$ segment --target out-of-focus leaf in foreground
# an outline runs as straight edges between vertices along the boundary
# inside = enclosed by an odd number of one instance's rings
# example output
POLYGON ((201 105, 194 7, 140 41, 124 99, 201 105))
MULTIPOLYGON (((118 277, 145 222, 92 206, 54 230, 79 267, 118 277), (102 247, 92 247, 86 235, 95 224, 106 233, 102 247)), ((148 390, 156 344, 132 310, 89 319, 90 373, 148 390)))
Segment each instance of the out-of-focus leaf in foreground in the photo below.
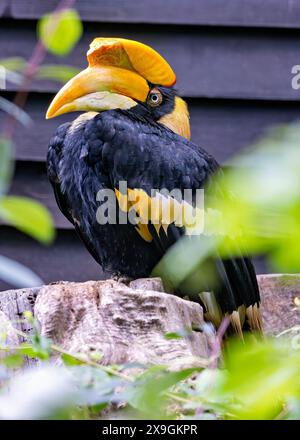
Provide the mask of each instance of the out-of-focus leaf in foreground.
POLYGON ((41 65, 37 73, 37 78, 57 81, 62 83, 66 83, 68 81, 73 77, 79 73, 79 69, 76 68, 71 66, 48 65, 41 65))
POLYGON ((0 59, 0 66, 1 66, 10 71, 17 71, 22 72, 24 69, 26 65, 26 62, 24 58, 20 57, 10 57, 12 58, 0 59))
POLYGON ((12 145, 10 141, 4 138, 0 138, 0 197, 7 192, 11 179, 13 171, 13 166, 12 145))
POLYGON ((176 372, 167 371, 165 367, 155 366, 148 369, 144 374, 140 375, 134 384, 127 393, 128 403, 135 409, 148 418, 152 419, 159 418, 167 418, 166 405, 168 398, 165 393, 168 390, 173 387, 181 381, 189 377, 193 373, 200 370, 195 368, 186 369, 176 372))
POLYGON ((214 275, 212 260, 216 255, 226 258, 245 253, 252 255, 265 254, 272 268, 277 271, 286 272, 300 272, 300 264, 300 122, 278 127, 270 131, 270 135, 240 155, 224 168, 224 172, 217 174, 205 191, 205 224, 204 233, 191 237, 185 237, 175 244, 154 269, 154 276, 161 276, 170 287, 188 286, 190 290, 199 290, 199 265, 207 264, 206 270, 202 271, 202 283, 212 282, 214 275))
POLYGON ((4 196, 0 201, 0 218, 36 239, 45 244, 50 244, 54 237, 54 228, 52 219, 47 209, 37 202, 28 198, 15 196, 4 196))
POLYGON ((81 37, 83 29, 79 14, 73 9, 65 9, 65 10, 45 15, 39 20, 38 27, 38 36, 48 51, 58 56, 66 56, 73 48, 81 37))
MULTIPOLYGON (((36 68, 36 78, 43 80, 52 80, 60 82, 65 83, 81 71, 75 67, 66 65, 44 64, 36 68)), ((23 73, 26 67, 26 63, 25 59, 17 57, 11 57, 13 58, 0 59, 0 67, 6 68, 6 80, 12 82, 16 84, 21 84, 23 80, 23 73)))
POLYGON ((33 369, 23 373, 14 378, 7 389, 0 395, 0 419, 52 419, 69 418, 70 411, 76 404, 79 393, 70 374, 65 369, 51 366, 44 366, 37 369, 33 369))
POLYGON ((284 418, 285 412, 289 412, 289 403, 300 396, 300 351, 292 350, 287 342, 272 340, 266 340, 261 342, 248 340, 246 344, 239 341, 232 340, 225 349, 227 354, 225 364, 226 368, 222 373, 221 379, 215 384, 214 397, 218 399, 222 398, 232 402, 226 408, 238 419, 265 419, 284 418))

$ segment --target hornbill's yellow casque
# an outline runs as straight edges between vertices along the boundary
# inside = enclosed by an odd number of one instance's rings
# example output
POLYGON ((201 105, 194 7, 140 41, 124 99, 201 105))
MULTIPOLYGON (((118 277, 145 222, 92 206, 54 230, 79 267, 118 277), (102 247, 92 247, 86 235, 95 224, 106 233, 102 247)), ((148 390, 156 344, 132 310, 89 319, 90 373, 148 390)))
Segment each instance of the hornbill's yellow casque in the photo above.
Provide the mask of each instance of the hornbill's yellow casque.
MULTIPOLYGON (((87 248, 99 264, 107 271, 133 278, 148 276, 166 251, 182 234, 182 229, 173 224, 153 227, 150 223, 137 226, 130 224, 98 224, 96 213, 99 206, 96 196, 100 189, 114 189, 121 209, 123 204, 119 189, 119 181, 126 181, 129 189, 151 196, 151 189, 164 188, 170 190, 174 188, 195 190, 202 188, 219 167, 215 159, 204 150, 190 141, 189 115, 186 104, 177 94, 173 87, 177 78, 168 63, 153 49, 138 42, 116 38, 96 38, 87 54, 89 67, 69 81, 59 92, 48 109, 47 119, 72 111, 86 112, 74 121, 60 126, 50 142, 47 161, 48 174, 60 209, 76 229, 87 248)), ((211 296, 202 295, 201 299, 207 317, 217 325, 225 314, 229 314, 233 329, 240 333, 243 327, 253 330, 261 330, 259 307, 259 293, 254 268, 249 258, 241 257, 223 260, 217 258, 215 264, 219 279, 218 287, 211 296)))

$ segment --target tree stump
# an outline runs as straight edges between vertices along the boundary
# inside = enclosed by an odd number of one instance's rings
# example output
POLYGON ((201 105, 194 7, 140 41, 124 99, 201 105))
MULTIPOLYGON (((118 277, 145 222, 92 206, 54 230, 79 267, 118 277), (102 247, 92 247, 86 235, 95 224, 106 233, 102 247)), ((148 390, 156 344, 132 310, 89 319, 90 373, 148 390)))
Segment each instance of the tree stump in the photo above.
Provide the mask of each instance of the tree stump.
MULTIPOLYGON (((194 357, 208 358, 210 354, 211 333, 200 329, 208 328, 203 319, 203 312, 200 305, 164 292, 161 280, 153 278, 136 280, 127 285, 111 280, 80 283, 62 282, 31 289, 12 290, 0 293, 0 332, 5 327, 10 344, 15 345, 23 339, 12 330, 12 325, 20 331, 27 333, 32 331, 29 325, 20 321, 24 311, 31 310, 39 323, 42 334, 52 339, 54 343, 71 353, 83 353, 100 352, 102 356, 101 362, 105 364, 126 363, 157 363, 171 365, 190 365, 194 357), (192 331, 188 337, 179 339, 166 339, 165 333, 181 331, 186 328, 194 328, 200 331, 192 331)), ((287 329, 300 324, 300 310, 296 307, 295 298, 300 297, 300 275, 260 275, 258 279, 261 291, 264 329, 267 334, 275 335, 287 329)))
POLYGON ((289 274, 285 275, 280 274, 276 275, 258 275, 258 281, 261 293, 263 318, 264 329, 267 334, 273 335, 277 335, 289 329, 300 325, 300 308, 295 306, 300 299, 300 275, 297 274, 293 275, 289 274))
MULTIPOLYGON (((111 364, 138 363, 143 364, 155 363, 171 365, 188 364, 196 357, 209 358, 209 341, 207 335, 200 331, 192 331, 188 338, 170 339, 165 338, 166 333, 181 331, 186 328, 194 328, 201 329, 204 324, 202 306, 163 292, 162 280, 153 278, 136 280, 127 285, 111 280, 80 283, 61 282, 36 289, 25 289, 0 293, 0 309, 19 330, 27 332, 32 330, 27 326, 25 327, 18 321, 25 310, 31 310, 39 323, 42 334, 50 338, 55 344, 72 353, 85 353, 98 352, 102 353, 101 364, 111 364)), ((7 335, 11 338, 12 332, 7 335)))

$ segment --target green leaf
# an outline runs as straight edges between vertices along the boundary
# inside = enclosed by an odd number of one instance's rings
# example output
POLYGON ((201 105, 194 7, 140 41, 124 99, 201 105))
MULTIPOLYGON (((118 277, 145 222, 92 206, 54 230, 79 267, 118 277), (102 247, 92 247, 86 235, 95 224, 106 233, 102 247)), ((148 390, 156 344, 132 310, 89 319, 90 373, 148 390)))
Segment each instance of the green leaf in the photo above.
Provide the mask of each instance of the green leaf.
POLYGON ((12 177, 13 171, 12 145, 10 141, 4 138, 0 138, 0 196, 6 193, 8 189, 12 177))
POLYGON ((71 355, 72 354, 63 353, 61 356, 61 357, 63 361, 66 366, 75 366, 84 365, 85 363, 83 359, 81 362, 81 360, 71 355))
POLYGON ((229 370, 224 374, 215 391, 216 396, 224 395, 231 396, 231 400, 236 403, 231 407, 231 412, 235 413, 238 418, 245 419, 271 419, 275 418, 282 412, 283 406, 287 399, 298 394, 299 397, 300 387, 300 354, 296 351, 291 351, 289 345, 275 342, 270 340, 260 342, 256 341, 254 342, 249 339, 246 344, 239 341, 232 341, 228 344, 226 352, 227 354, 225 363, 229 370), (239 405, 235 404, 239 401, 239 405))
POLYGON ((89 409, 93 416, 94 415, 96 416, 108 406, 108 402, 106 402, 96 405, 91 405, 89 409))
POLYGON ((38 23, 38 36, 48 51, 58 56, 66 56, 73 48, 81 37, 83 31, 83 27, 79 16, 75 9, 67 9, 62 11, 46 15, 41 18, 38 23))
POLYGON ((7 222, 27 234, 45 244, 51 243, 54 238, 54 228, 52 219, 48 211, 42 205, 35 201, 24 197, 12 196, 5 196, 0 201, 0 217, 7 222))
POLYGON ((27 343, 23 343, 19 345, 20 351, 23 355, 33 359, 36 358, 37 358, 36 352, 32 346, 33 345, 31 345, 27 343))
POLYGON ((34 319, 33 315, 31 311, 24 311, 23 314, 24 318, 28 321, 29 324, 34 325, 35 320, 34 319))
POLYGON ((10 58, 4 59, 0 59, 0 66, 1 66, 8 70, 21 72, 22 71, 23 71, 26 65, 26 62, 24 58, 20 57, 12 57, 10 58))
POLYGON ((162 370, 161 366, 154 366, 138 377, 131 389, 128 390, 128 401, 131 406, 150 418, 157 418, 166 417, 165 407, 168 400, 164 393, 169 389, 181 381, 186 379, 200 369, 194 368, 186 369, 176 372, 171 372, 162 370))
POLYGON ((58 81, 62 83, 66 83, 68 81, 80 72, 80 70, 74 67, 70 66, 48 65, 44 65, 39 68, 37 75, 38 78, 51 80, 58 81))
POLYGON ((32 340, 32 346, 36 356, 37 357, 42 360, 48 360, 51 354, 51 347, 52 341, 48 338, 37 333, 33 335, 32 340))
POLYGON ((169 340, 173 340, 173 339, 177 340, 179 339, 188 338, 192 333, 192 328, 190 328, 186 327, 186 328, 181 329, 176 332, 168 332, 164 334, 165 339, 169 340))
POLYGON ((175 340, 182 339, 185 337, 176 332, 168 332, 164 334, 164 338, 168 340, 175 340))
POLYGON ((24 362, 24 359, 22 355, 18 353, 16 354, 12 354, 3 358, 0 358, 0 362, 4 364, 6 367, 11 368, 18 368, 22 366, 24 362))
POLYGON ((95 351, 90 353, 90 357, 92 361, 98 362, 103 358, 103 354, 101 352, 95 351))

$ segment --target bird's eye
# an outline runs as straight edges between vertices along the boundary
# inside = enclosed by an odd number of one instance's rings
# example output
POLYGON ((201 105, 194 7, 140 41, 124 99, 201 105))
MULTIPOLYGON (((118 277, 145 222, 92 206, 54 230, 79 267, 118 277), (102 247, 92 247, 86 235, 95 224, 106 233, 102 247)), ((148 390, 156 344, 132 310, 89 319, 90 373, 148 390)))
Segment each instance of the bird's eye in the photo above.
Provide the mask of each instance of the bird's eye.
POLYGON ((158 90, 153 90, 149 93, 148 97, 147 102, 150 106, 155 107, 161 104, 162 102, 162 95, 160 91, 158 90))

